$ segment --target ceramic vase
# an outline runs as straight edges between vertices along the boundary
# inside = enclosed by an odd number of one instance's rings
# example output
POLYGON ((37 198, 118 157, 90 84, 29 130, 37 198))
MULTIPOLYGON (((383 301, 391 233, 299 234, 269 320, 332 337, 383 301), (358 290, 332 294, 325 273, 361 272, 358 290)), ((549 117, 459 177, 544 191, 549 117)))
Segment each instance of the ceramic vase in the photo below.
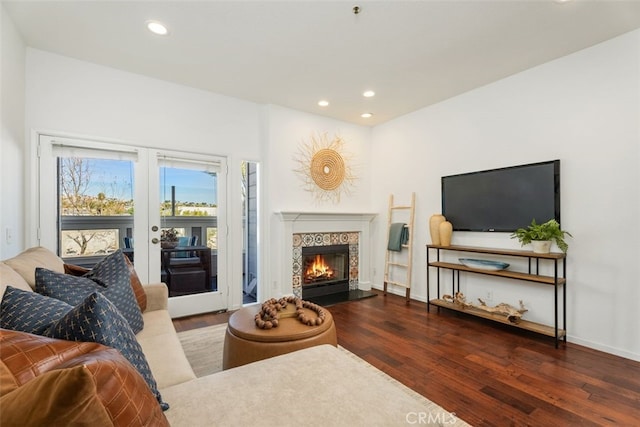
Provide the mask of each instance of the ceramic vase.
POLYGON ((435 214, 430 217, 429 221, 429 225, 431 240, 433 245, 441 245, 440 232, 440 224, 444 222, 447 219, 443 215, 439 214, 435 214))
POLYGON ((553 243, 549 240, 543 241, 537 240, 533 240, 531 243, 533 248, 533 252, 536 253, 541 253, 545 254, 550 252, 551 243, 553 243))
POLYGON ((441 246, 450 246, 451 242, 452 232, 452 223, 446 220, 439 224, 439 237, 441 246))

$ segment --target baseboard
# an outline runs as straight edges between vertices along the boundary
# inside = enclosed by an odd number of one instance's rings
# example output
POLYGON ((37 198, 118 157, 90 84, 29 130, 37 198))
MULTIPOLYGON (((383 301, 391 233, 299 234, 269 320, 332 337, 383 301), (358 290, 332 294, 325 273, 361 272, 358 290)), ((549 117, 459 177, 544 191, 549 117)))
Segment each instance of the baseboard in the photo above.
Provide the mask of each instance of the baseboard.
MULTIPOLYGON (((406 297, 405 288, 396 287, 393 285, 389 285, 387 289, 387 293, 403 297, 406 297)), ((428 301, 425 296, 411 294, 410 299, 425 303, 428 301)), ((384 290, 383 286, 375 284, 370 288, 380 291, 384 290)))
POLYGON ((640 362, 640 354, 635 353, 627 351, 601 344, 582 339, 571 335, 567 335, 567 341, 572 343, 586 347, 591 349, 618 356, 624 358, 640 362))

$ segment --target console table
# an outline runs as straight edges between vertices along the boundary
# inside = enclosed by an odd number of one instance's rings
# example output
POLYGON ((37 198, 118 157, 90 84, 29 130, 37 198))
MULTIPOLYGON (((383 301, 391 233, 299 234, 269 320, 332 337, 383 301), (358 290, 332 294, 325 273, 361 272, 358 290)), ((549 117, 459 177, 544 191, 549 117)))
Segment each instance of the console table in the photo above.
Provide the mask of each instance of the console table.
POLYGON ((566 343, 566 255, 562 253, 551 253, 543 254, 520 250, 507 250, 465 246, 451 246, 427 245, 427 308, 428 312, 431 305, 458 311, 534 332, 555 338, 555 346, 558 347, 558 343, 562 338, 566 343), (463 308, 458 305, 441 299, 440 269, 452 270, 452 282, 451 287, 453 296, 459 290, 460 272, 493 276, 502 279, 512 279, 526 281, 553 287, 554 303, 554 324, 551 326, 525 320, 513 324, 504 317, 473 308, 463 308), (521 272, 509 270, 487 270, 469 267, 456 263, 444 262, 440 260, 441 251, 454 251, 464 253, 475 253, 524 258, 528 259, 528 272, 521 272), (437 272, 437 294, 435 299, 430 298, 429 272, 430 268, 435 268, 437 272), (538 275, 540 262, 549 262, 553 264, 554 276, 538 275), (559 320, 559 304, 560 288, 562 297, 562 324, 560 328, 559 320), (436 251, 436 260, 432 261, 429 254, 432 249, 436 251), (560 263, 563 272, 560 277, 560 263), (531 268, 535 263, 535 273, 531 268))

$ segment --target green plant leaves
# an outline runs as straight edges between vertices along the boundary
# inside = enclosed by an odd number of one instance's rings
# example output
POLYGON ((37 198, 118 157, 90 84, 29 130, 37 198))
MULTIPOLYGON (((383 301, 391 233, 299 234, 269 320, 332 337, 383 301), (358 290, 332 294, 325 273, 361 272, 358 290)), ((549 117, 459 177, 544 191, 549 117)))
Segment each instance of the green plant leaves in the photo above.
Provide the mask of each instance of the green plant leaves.
POLYGON ((572 235, 568 232, 561 230, 560 225, 554 218, 542 224, 537 224, 534 218, 531 224, 526 228, 521 228, 512 233, 511 238, 516 238, 520 241, 522 246, 530 243, 534 240, 550 240, 555 242, 560 250, 564 253, 566 253, 568 249, 568 245, 564 239, 566 235, 572 237, 572 235))

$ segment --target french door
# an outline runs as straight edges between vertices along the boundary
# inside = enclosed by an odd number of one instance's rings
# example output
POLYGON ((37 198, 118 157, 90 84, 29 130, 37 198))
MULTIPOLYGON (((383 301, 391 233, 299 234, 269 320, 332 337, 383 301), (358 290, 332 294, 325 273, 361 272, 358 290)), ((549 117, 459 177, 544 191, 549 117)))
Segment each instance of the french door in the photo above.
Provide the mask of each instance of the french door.
POLYGON ((133 262, 142 282, 155 283, 162 281, 167 284, 170 296, 169 307, 172 317, 227 309, 229 291, 226 285, 226 172, 226 159, 220 157, 44 135, 39 136, 39 219, 38 235, 41 245, 54 249, 66 262, 90 267, 106 255, 120 248, 133 262))
POLYGON ((168 285, 170 294, 169 307, 173 318, 198 313, 227 309, 227 282, 222 266, 226 265, 226 218, 223 201, 226 197, 226 159, 206 155, 154 150, 149 150, 149 186, 158 190, 149 192, 149 206, 151 253, 150 259, 156 262, 149 268, 155 275, 151 276, 154 281, 161 280, 168 285), (178 237, 173 242, 161 239, 163 234, 178 237))

